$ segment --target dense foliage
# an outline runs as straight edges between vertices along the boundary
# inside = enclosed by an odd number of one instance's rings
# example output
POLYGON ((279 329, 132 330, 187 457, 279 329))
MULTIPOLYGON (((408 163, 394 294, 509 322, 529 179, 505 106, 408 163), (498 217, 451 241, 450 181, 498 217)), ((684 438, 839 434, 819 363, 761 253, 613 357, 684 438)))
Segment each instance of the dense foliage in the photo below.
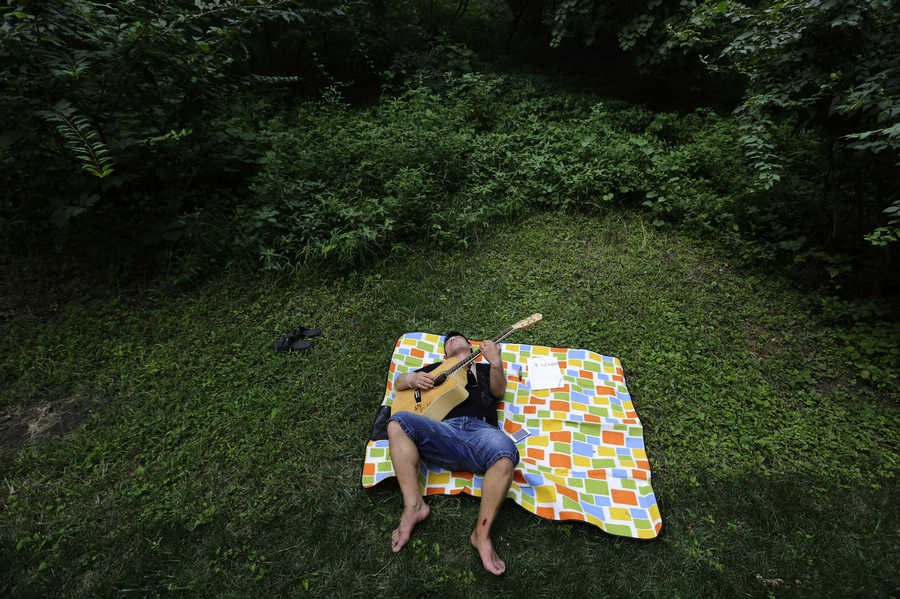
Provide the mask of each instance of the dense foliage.
POLYGON ((620 48, 633 54, 636 66, 651 72, 685 67, 688 58, 719 73, 728 72, 746 85, 742 102, 736 108, 745 154, 756 173, 758 187, 770 191, 773 208, 761 210, 760 221, 795 219, 805 226, 782 222, 781 241, 791 246, 796 260, 815 258, 826 263, 832 276, 873 263, 876 270, 890 269, 890 253, 866 248, 864 239, 881 248, 897 241, 900 179, 898 152, 900 146, 900 13, 891 1, 818 0, 750 3, 719 1, 665 3, 658 0, 625 4, 570 0, 553 7, 553 42, 569 39, 588 45, 616 33, 620 48), (804 168, 796 159, 798 153, 815 162, 816 173, 805 174, 814 185, 803 190, 779 184, 785 173, 804 168), (778 141, 783 129, 808 141, 803 146, 778 141))
POLYGON ((244 227, 245 242, 253 245, 270 268, 281 268, 300 262, 358 263, 372 257, 422 244, 461 246, 491 224, 547 208, 596 210, 622 203, 645 201, 659 217, 654 222, 661 226, 666 218, 731 229, 738 219, 735 193, 743 167, 734 125, 705 110, 692 115, 656 114, 618 102, 602 102, 589 96, 555 93, 531 79, 470 74, 445 76, 440 91, 422 84, 369 109, 355 111, 312 104, 302 107, 295 119, 276 118, 265 124, 261 135, 272 142, 253 187, 258 205, 237 215, 244 227))
POLYGON ((821 189, 805 200, 806 205, 817 203, 824 214, 818 217, 820 230, 831 229, 830 247, 839 251, 860 251, 855 247, 865 233, 874 244, 884 246, 897 234, 895 213, 900 205, 900 172, 897 168, 900 145, 900 46, 896 35, 900 28, 900 13, 890 1, 859 2, 832 0, 808 0, 804 2, 768 3, 755 7, 736 2, 705 3, 696 7, 676 35, 685 45, 710 52, 709 65, 716 69, 733 69, 745 76, 748 84, 743 103, 735 110, 747 122, 748 134, 741 138, 758 169, 763 186, 772 187, 779 179, 779 172, 792 167, 786 153, 769 152, 772 121, 789 117, 821 137, 821 189))
POLYGON ((318 87, 335 82, 331 73, 346 70, 346 62, 360 62, 371 71, 373 65, 350 8, 336 0, 310 4, 284 0, 260 2, 191 1, 157 3, 135 0, 104 4, 80 0, 44 3, 19 0, 0 8, 0 85, 0 117, 12 126, 0 140, 3 188, 13 191, 0 204, 0 232, 30 246, 49 236, 127 259, 174 247, 183 238, 188 220, 211 220, 222 206, 232 204, 244 178, 254 170, 258 149, 218 129, 215 119, 234 95, 258 93, 274 86, 293 88, 308 80, 318 87), (323 29, 332 30, 342 49, 327 66, 318 51, 325 42, 315 35, 323 29), (274 48, 290 51, 288 59, 271 57, 274 48))
POLYGON ((894 292, 900 220, 898 14, 886 0, 861 3, 839 0, 742 4, 738 2, 499 2, 368 3, 210 0, 192 2, 44 3, 17 0, 0 9, 0 116, 13 125, 0 139, 4 195, 0 204, 0 234, 17 248, 38 248, 50 238, 58 248, 91 253, 113 268, 161 259, 189 278, 226 261, 258 256, 272 269, 321 260, 348 267, 408 243, 464 243, 487 222, 550 206, 592 211, 617 201, 648 207, 660 224, 673 221, 725 240, 745 258, 807 263, 835 287, 875 296, 894 292), (579 54, 579 48, 600 49, 606 59, 579 68, 599 74, 631 69, 631 77, 690 81, 690 93, 728 83, 744 94, 729 119, 680 98, 681 111, 655 114, 605 97, 523 87, 513 78, 493 77, 464 42, 509 66, 534 58, 537 46, 552 61, 557 45, 574 64, 597 54, 579 54))

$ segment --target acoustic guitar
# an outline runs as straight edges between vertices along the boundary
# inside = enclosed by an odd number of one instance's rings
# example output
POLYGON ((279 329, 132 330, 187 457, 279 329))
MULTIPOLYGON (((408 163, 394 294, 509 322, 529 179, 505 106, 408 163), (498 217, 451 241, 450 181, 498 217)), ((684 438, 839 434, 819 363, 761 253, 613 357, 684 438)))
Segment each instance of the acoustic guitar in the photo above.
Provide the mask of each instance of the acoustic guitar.
MULTIPOLYGON (((391 407, 391 414, 403 411, 413 412, 440 421, 455 407, 463 402, 469 396, 465 388, 467 381, 467 368, 482 354, 480 348, 461 361, 454 357, 447 358, 435 369, 430 372, 434 377, 434 387, 428 390, 412 389, 397 392, 391 407)), ((516 323, 492 340, 496 344, 515 331, 532 327, 542 320, 541 313, 536 313, 516 323)))

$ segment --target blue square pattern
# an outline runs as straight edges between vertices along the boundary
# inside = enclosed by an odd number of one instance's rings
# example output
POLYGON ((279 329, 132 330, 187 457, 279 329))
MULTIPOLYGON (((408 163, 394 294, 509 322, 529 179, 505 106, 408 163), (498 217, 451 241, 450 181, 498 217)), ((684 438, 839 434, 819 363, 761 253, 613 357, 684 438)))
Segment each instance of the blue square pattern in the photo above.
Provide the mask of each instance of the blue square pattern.
POLYGON ((572 391, 570 394, 570 402, 586 403, 590 403, 590 399, 588 395, 583 393, 572 391))
POLYGON ((589 444, 578 441, 572 441, 572 450, 574 454, 583 456, 588 457, 592 457, 594 453, 594 446, 589 444))
POLYGON ((597 505, 593 505, 582 503, 582 509, 590 515, 594 516, 602 521, 606 521, 603 507, 597 505))
POLYGON ((529 485, 533 487, 537 487, 543 485, 544 481, 543 476, 538 475, 530 473, 525 473, 525 478, 529 485))

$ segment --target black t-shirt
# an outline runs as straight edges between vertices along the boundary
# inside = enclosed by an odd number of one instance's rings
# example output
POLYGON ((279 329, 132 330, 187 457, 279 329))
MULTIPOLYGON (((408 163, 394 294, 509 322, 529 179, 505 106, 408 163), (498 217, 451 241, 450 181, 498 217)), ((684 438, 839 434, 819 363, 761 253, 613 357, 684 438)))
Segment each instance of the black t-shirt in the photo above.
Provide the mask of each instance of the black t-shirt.
MULTIPOLYGON (((490 390, 490 364, 475 363, 475 377, 467 367, 467 383, 465 388, 469 393, 469 397, 446 414, 445 419, 463 416, 470 416, 484 419, 494 426, 498 425, 496 406, 497 399, 492 396, 490 390)), ((437 362, 418 369, 417 371, 429 372, 437 368, 442 362, 437 362)))

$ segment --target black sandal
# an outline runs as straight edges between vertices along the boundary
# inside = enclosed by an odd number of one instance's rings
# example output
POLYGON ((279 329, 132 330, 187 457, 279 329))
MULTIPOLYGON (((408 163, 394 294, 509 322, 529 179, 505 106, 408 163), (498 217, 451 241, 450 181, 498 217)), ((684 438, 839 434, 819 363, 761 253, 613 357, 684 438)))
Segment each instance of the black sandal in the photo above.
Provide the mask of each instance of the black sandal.
POLYGON ((295 340, 295 338, 292 338, 291 335, 286 335, 274 342, 273 346, 276 351, 289 351, 290 347, 295 340))
POLYGON ((312 329, 304 327, 298 327, 288 334, 275 341, 273 345, 276 351, 286 351, 307 349, 312 343, 300 340, 305 337, 316 337, 321 335, 321 329, 312 329))

